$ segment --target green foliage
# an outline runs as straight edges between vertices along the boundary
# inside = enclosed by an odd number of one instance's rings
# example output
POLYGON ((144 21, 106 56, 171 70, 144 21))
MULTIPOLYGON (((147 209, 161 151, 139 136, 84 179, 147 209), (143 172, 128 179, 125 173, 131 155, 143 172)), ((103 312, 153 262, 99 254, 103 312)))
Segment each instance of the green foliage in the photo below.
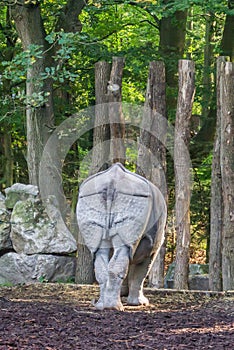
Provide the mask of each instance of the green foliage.
POLYGON ((29 46, 27 50, 24 51, 19 53, 10 61, 2 61, 1 64, 2 65, 4 69, 3 74, 3 78, 9 80, 14 84, 16 84, 22 82, 22 80, 26 80, 26 76, 27 72, 31 65, 33 65, 36 61, 38 59, 42 58, 42 47, 33 44, 29 46))
POLYGON ((15 285, 13 283, 9 282, 4 282, 6 283, 1 283, 0 286, 3 287, 9 287, 7 288, 12 287, 15 285))
POLYGON ((27 50, 19 53, 10 61, 2 61, 1 64, 4 69, 3 70, 2 78, 10 81, 15 99, 17 99, 27 105, 29 105, 33 108, 37 108, 43 105, 47 100, 49 93, 44 90, 43 86, 45 80, 50 78, 60 84, 64 83, 66 81, 74 82, 77 78, 77 73, 66 67, 65 63, 70 59, 75 50, 74 42, 76 39, 74 34, 61 32, 59 33, 52 33, 45 38, 53 46, 57 42, 59 45, 59 49, 54 57, 55 62, 57 62, 56 66, 46 67, 44 72, 37 76, 35 83, 34 78, 28 77, 27 72, 29 72, 32 66, 38 62, 38 60, 42 59, 45 52, 43 52, 42 47, 38 45, 30 45, 27 50), (19 85, 25 81, 33 81, 38 87, 38 91, 28 96, 25 93, 25 89, 19 88, 19 85))
POLYGON ((38 279, 39 282, 42 283, 48 283, 48 280, 46 279, 44 275, 42 277, 41 275, 38 279))
POLYGON ((71 277, 69 278, 65 279, 67 280, 61 279, 56 280, 56 283, 63 284, 74 284, 75 282, 75 277, 71 277))
POLYGON ((192 194, 191 207, 191 213, 192 243, 196 246, 198 243, 201 247, 205 248, 209 239, 210 211, 210 196, 211 176, 211 172, 212 156, 210 155, 204 160, 199 168, 193 168, 194 177, 194 181, 192 194))

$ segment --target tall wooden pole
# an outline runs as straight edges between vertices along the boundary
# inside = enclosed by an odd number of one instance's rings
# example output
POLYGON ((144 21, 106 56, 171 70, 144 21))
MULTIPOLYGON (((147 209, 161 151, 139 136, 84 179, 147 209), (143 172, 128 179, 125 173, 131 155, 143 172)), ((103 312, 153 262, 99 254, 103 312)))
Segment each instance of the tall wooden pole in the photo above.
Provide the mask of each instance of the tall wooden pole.
MULTIPOLYGON (((150 62, 146 96, 144 108, 145 108, 144 118, 139 147, 138 166, 144 176, 148 177, 161 191, 165 199, 167 199, 167 190, 165 178, 166 170, 166 150, 165 146, 166 142, 167 127, 166 110, 166 90, 165 67, 164 63, 161 61, 156 61, 150 62)), ((157 288, 163 288, 164 284, 164 263, 166 248, 166 240, 164 243, 151 269, 149 276, 149 286, 157 288)))
POLYGON ((99 171, 107 169, 108 165, 109 155, 110 149, 109 145, 110 135, 109 114, 108 104, 108 82, 110 78, 110 73, 111 67, 110 63, 104 61, 100 61, 95 64, 95 116, 93 136, 93 141, 92 162, 90 170, 89 175, 96 173, 99 171))
POLYGON ((210 290, 222 291, 222 259, 221 255, 222 237, 222 215, 223 211, 222 186, 220 156, 221 128, 221 112, 220 89, 221 70, 222 62, 226 62, 224 57, 219 57, 217 61, 217 75, 216 80, 217 102, 217 109, 216 132, 215 140, 214 145, 212 165, 211 188, 210 220, 210 242, 209 265, 209 286, 210 290))
POLYGON ((124 144, 125 128, 125 124, 123 115, 121 102, 122 100, 122 79, 124 64, 125 61, 123 57, 113 57, 112 62, 112 66, 108 88, 109 115, 110 127, 111 135, 110 152, 112 163, 119 162, 124 165, 125 161, 125 148, 124 144))
POLYGON ((221 65, 220 92, 221 116, 221 146, 220 151, 222 186, 223 208, 222 246, 222 266, 223 286, 223 290, 234 290, 234 63, 230 62, 222 62, 221 65))
POLYGON ((190 137, 190 122, 195 89, 195 84, 194 80, 195 72, 195 67, 194 62, 187 60, 179 60, 179 87, 176 118, 175 128, 174 151, 175 188, 176 192, 176 232, 177 238, 175 267, 174 286, 175 289, 188 289, 189 256, 190 240, 190 202, 191 192, 190 188, 191 184, 191 178, 190 159, 188 149, 190 137))

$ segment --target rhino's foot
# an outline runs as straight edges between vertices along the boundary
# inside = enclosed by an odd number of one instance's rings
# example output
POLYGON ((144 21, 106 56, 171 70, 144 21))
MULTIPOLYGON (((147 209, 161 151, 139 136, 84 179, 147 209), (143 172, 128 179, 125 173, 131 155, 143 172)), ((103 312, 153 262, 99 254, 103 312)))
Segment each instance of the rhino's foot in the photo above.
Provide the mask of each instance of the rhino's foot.
POLYGON ((137 306, 142 305, 147 306, 149 305, 149 301, 148 298, 147 298, 143 295, 135 297, 132 296, 128 296, 127 300, 127 304, 133 306, 137 306))
POLYGON ((93 302, 92 303, 94 307, 98 310, 103 310, 104 309, 104 305, 103 301, 99 300, 98 301, 97 303, 93 302))
POLYGON ((105 309, 109 309, 113 310, 124 311, 124 308, 122 303, 120 302, 116 303, 106 303, 104 306, 105 309))
POLYGON ((109 303, 104 303, 102 299, 101 301, 100 298, 96 304, 94 300, 92 303, 92 304, 96 309, 101 311, 105 309, 109 309, 121 311, 124 311, 124 308, 122 303, 120 302, 115 303, 111 302, 113 303, 107 302, 109 303))

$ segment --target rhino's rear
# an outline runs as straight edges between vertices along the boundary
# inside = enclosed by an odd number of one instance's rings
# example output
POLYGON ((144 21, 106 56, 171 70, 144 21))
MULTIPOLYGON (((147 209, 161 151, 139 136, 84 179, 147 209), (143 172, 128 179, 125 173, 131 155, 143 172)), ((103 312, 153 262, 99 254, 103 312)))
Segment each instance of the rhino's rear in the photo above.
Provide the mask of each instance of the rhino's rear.
POLYGON ((119 244, 128 245, 131 249, 131 255, 133 255, 138 244, 146 233, 154 241, 154 234, 155 226, 160 215, 159 210, 164 208, 163 203, 157 203, 157 209, 155 206, 155 195, 157 195, 159 202, 164 201, 162 195, 160 196, 159 190, 148 181, 142 177, 128 171, 121 164, 117 163, 107 170, 92 176, 83 183, 80 190, 77 211, 78 226, 86 244, 93 254, 98 248, 109 248, 113 246, 113 237, 117 235, 120 237, 119 244))

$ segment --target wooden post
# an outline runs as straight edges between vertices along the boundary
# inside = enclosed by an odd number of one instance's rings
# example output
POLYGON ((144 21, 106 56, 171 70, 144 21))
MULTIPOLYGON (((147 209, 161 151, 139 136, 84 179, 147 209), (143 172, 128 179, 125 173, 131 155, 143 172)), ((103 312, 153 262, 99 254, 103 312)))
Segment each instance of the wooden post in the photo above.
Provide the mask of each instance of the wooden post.
MULTIPOLYGON (((95 109, 95 117, 94 124, 93 141, 92 162, 89 171, 89 175, 95 174, 99 171, 104 170, 108 167, 107 163, 109 158, 109 147, 110 131, 108 109, 107 101, 108 103, 107 87, 110 74, 110 64, 104 61, 95 63, 95 98, 96 102, 95 109)), ((77 260, 76 279, 76 283, 85 284, 89 284, 93 283, 94 279, 93 260, 90 252, 84 243, 82 243, 82 237, 80 237, 80 233, 78 233, 79 236, 77 250, 77 260)))
POLYGON ((222 233, 222 213, 223 209, 222 192, 221 170, 220 157, 221 128, 221 111, 220 90, 221 68, 222 62, 226 62, 224 57, 219 57, 217 61, 217 75, 216 79, 217 101, 217 109, 216 132, 213 154, 212 166, 211 189, 210 219, 210 242, 209 265, 209 286, 210 290, 222 291, 222 259, 221 255, 222 233))
POLYGON ((190 137, 190 122, 195 89, 194 77, 195 75, 195 67, 194 62, 187 60, 179 60, 179 87, 175 128, 174 153, 175 186, 176 198, 176 232, 177 236, 176 257, 175 265, 174 288, 177 289, 188 289, 189 256, 190 238, 190 194, 191 178, 190 159, 187 146, 188 148, 190 137))
MULTIPOLYGON (((113 57, 112 69, 109 63, 103 61, 101 62, 97 62, 95 66, 95 95, 96 99, 94 129, 93 143, 92 162, 89 172, 89 175, 91 175, 107 168, 108 168, 109 163, 120 162, 124 165, 125 159, 124 134, 125 128, 121 105, 122 95, 122 79, 124 64, 124 58, 120 57, 113 57)), ((84 244, 78 243, 77 256, 76 283, 92 283, 94 279, 93 260, 88 249, 84 244)), ((78 241, 82 243, 82 238, 79 237, 78 241)))
POLYGON ((121 103, 122 99, 122 78, 124 65, 124 61, 125 61, 123 57, 113 57, 112 62, 112 66, 108 88, 109 115, 110 126, 111 136, 110 150, 111 158, 112 163, 121 162, 124 166, 125 160, 125 148, 124 143, 125 125, 123 116, 121 103))
POLYGON ((137 171, 140 175, 144 176, 158 186, 166 198, 167 189, 165 185, 164 176, 166 170, 165 157, 166 150, 165 149, 167 127, 166 112, 166 97, 165 88, 166 84, 165 79, 165 64, 161 61, 153 62, 150 62, 148 80, 144 108, 144 112, 140 134, 137 166, 137 171))
POLYGON ((93 141, 92 162, 90 170, 88 175, 91 175, 100 171, 107 169, 108 165, 109 153, 110 128, 109 121, 109 114, 107 102, 108 102, 108 91, 107 89, 110 76, 110 64, 104 61, 95 63, 95 117, 94 126, 93 141))
POLYGON ((221 120, 221 145, 220 152, 221 166, 222 186, 223 208, 222 246, 222 266, 223 286, 223 290, 234 290, 234 63, 230 62, 222 62, 221 65, 220 90, 221 120))
MULTIPOLYGON (((166 142, 167 125, 166 114, 166 91, 165 66, 162 61, 153 62, 150 62, 145 103, 145 110, 139 146, 138 165, 139 171, 142 175, 147 177, 160 189, 163 194, 165 199, 167 200, 167 190, 165 178, 166 170, 166 150, 165 146, 166 142)), ((164 263, 166 248, 166 241, 165 241, 151 269, 149 276, 149 287, 163 288, 164 284, 164 263)))

